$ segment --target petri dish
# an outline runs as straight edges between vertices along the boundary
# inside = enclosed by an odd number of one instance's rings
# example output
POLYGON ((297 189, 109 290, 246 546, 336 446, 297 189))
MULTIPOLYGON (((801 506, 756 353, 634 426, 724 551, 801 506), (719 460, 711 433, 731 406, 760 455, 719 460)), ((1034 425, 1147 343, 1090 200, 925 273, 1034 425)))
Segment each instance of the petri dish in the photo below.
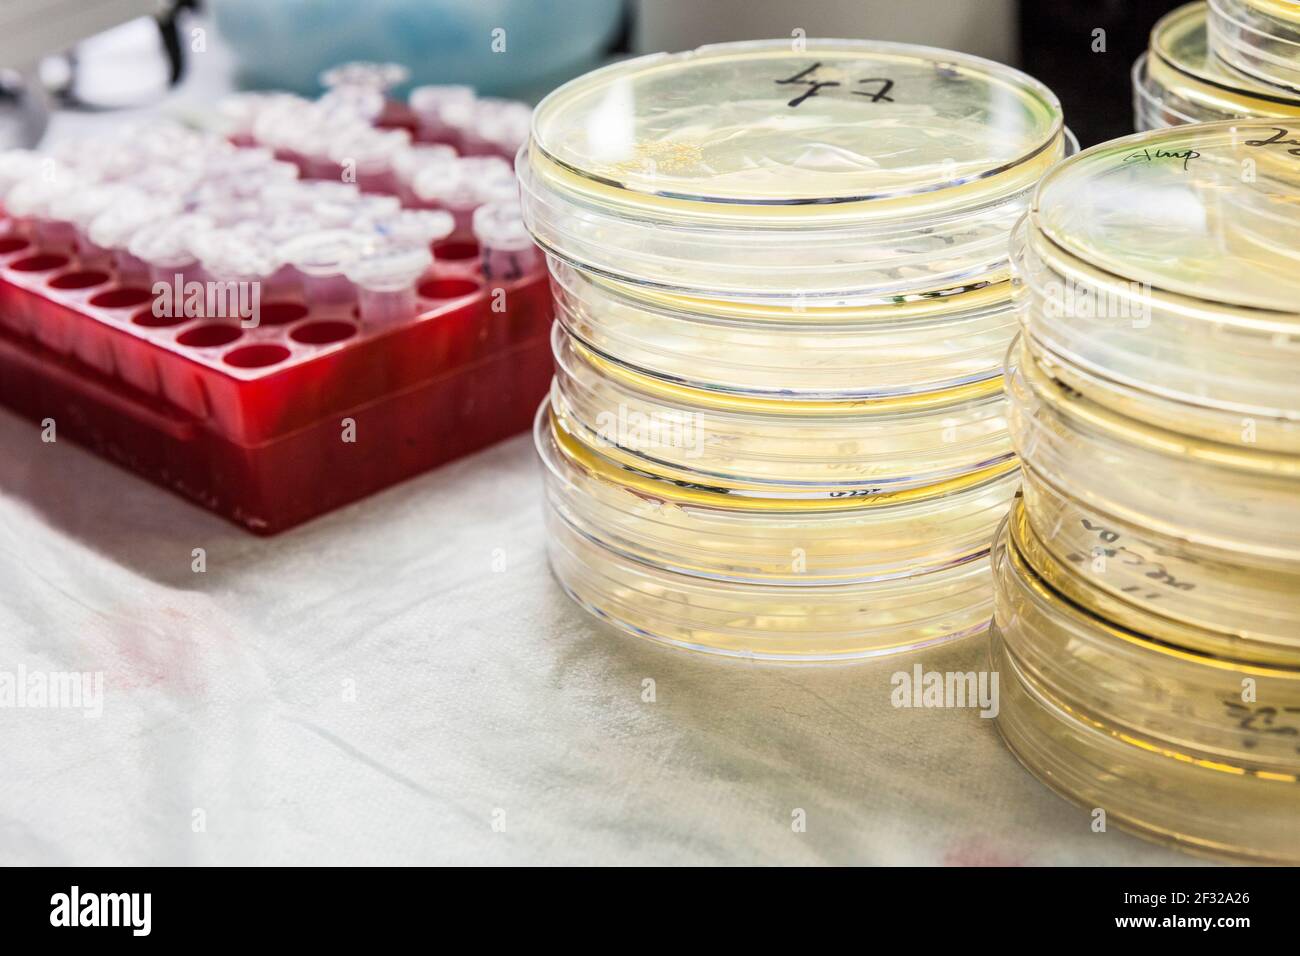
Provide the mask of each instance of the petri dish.
POLYGON ((1149 54, 1143 51, 1135 61, 1130 74, 1133 91, 1134 129, 1137 133, 1179 125, 1207 121, 1220 117, 1196 117, 1194 105, 1179 99, 1168 90, 1153 83, 1150 78, 1148 70, 1149 54))
POLYGON ((647 375, 595 354, 556 324, 552 332, 556 369, 552 398, 556 414, 579 440, 627 466, 688 482, 814 498, 835 495, 868 495, 891 489, 919 487, 1011 464, 1013 453, 1006 427, 1005 404, 1000 378, 939 392, 866 400, 812 401, 730 395, 689 387, 647 375))
POLYGON ((1264 84, 1295 93, 1300 92, 1300 6, 1289 0, 1210 0, 1208 22, 1210 48, 1230 66, 1264 84))
POLYGON ((548 554, 552 571, 567 594, 592 615, 629 634, 678 648, 737 658, 786 663, 824 663, 856 660, 910 651, 984 633, 988 626, 992 600, 987 558, 903 580, 804 588, 703 580, 639 561, 601 545, 580 533, 552 507, 547 506, 548 554))
POLYGON ((987 555, 991 536, 1013 498, 1019 481, 1014 464, 925 488, 875 494, 820 498, 784 497, 771 488, 757 495, 664 477, 622 464, 581 442, 545 404, 537 419, 535 438, 544 465, 547 500, 582 535, 634 560, 705 582, 744 582, 805 590, 837 584, 900 581, 937 570, 978 561, 987 555))
POLYGON ((1021 288, 1016 292, 1022 323, 1034 336, 1071 363, 1157 394, 1252 415, 1292 418, 1300 407, 1300 396, 1292 372, 1300 340, 1296 293, 1300 293, 1300 252, 1294 242, 1300 211, 1294 201, 1300 162, 1279 136, 1290 128, 1236 121, 1154 131, 1113 141, 1065 162, 1045 178, 1025 223, 1013 236, 1012 256, 1021 288))
MULTIPOLYGON (((1141 390, 1151 396, 1238 415, 1233 431, 1241 433, 1246 424, 1300 418, 1300 398, 1293 372, 1300 355, 1300 314, 1235 306, 1165 293, 1098 269, 1043 240, 1025 223, 1013 235, 1012 260, 1017 272, 1016 305, 1022 327, 1038 342, 1076 368, 1141 390)), ((1243 273, 1250 267, 1238 261, 1243 273)))
POLYGON ((1294 862, 1300 858, 1300 817, 1294 812, 1300 759, 1300 671, 1293 667, 1267 666, 1184 650, 1089 612, 1048 585, 1023 558, 1008 527, 1017 520, 1014 513, 994 545, 995 615, 990 631, 992 666, 1001 675, 998 726, 1006 742, 1026 767, 1053 789, 1089 809, 1103 808, 1109 820, 1144 836, 1207 853, 1264 862, 1294 862))
MULTIPOLYGON (((1197 434, 1194 426, 1186 431, 1174 431, 1119 412, 1089 395, 1059 378, 1060 364, 1054 365, 1028 343, 1018 343, 1010 352, 1007 383, 1009 431, 1024 468, 1034 470, 1066 497, 1111 518, 1140 527, 1191 554, 1203 554, 1221 564, 1234 563, 1261 573, 1281 573, 1300 567, 1300 497, 1294 493, 1300 478, 1300 455, 1217 441, 1197 434)), ((1227 591, 1223 601, 1229 608, 1234 603, 1227 591)))
POLYGON ((1145 528, 1102 515, 1064 495, 1039 473, 1028 467, 1023 471, 1022 502, 1013 506, 1009 521, 1011 540, 1034 572, 1069 600, 1097 616, 1126 623, 1128 627, 1174 647, 1213 656, 1268 665, 1300 666, 1300 642, 1296 638, 1296 574, 1261 575, 1230 562, 1214 562, 1205 555, 1192 554, 1178 542, 1152 535, 1145 528), (1228 593, 1232 604, 1222 603, 1228 593))
POLYGON ((545 251, 590 273, 664 290, 746 301, 821 299, 836 303, 888 300, 893 294, 964 288, 1005 276, 1005 237, 1038 177, 1068 149, 1059 104, 1048 88, 1013 69, 963 54, 898 44, 813 39, 720 44, 685 53, 639 58, 587 74, 551 93, 535 110, 530 142, 517 159, 525 220, 545 251))
POLYGON ((1210 51, 1206 25, 1208 6, 1204 1, 1181 6, 1160 19, 1151 32, 1149 54, 1145 67, 1145 83, 1139 86, 1135 77, 1135 89, 1142 89, 1157 101, 1168 103, 1189 118, 1183 122, 1204 122, 1248 117, 1271 118, 1294 118, 1300 115, 1300 93, 1293 93, 1262 83, 1236 70, 1210 51))
POLYGON ((941 390, 999 378, 1005 349, 1017 326, 1008 279, 946 295, 900 296, 897 301, 863 306, 757 304, 664 292, 596 277, 554 258, 550 262, 557 320, 589 350, 633 369, 691 387, 739 395, 820 400, 871 398, 941 390))
POLYGON ((1037 190, 1028 215, 1029 227, 1053 246, 1108 273, 1152 288, 1212 302, 1292 314, 1300 282, 1294 239, 1300 211, 1293 199, 1300 180, 1300 145, 1290 142, 1300 131, 1256 121, 1229 121, 1147 132, 1103 143, 1063 162, 1045 176, 1037 190))

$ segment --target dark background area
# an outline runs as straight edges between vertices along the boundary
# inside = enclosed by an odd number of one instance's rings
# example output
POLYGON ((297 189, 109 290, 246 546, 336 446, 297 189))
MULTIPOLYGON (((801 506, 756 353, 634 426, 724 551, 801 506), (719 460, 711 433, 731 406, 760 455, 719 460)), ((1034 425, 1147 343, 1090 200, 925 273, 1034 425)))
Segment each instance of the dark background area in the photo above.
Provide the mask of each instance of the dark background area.
POLYGON ((1147 48, 1151 27, 1163 14, 1183 4, 1184 0, 1020 0, 1020 68, 1049 86, 1061 100, 1067 123, 1084 147, 1133 132, 1133 116, 1130 71, 1134 60, 1147 48), (1093 30, 1105 30, 1106 52, 1093 52, 1093 30))

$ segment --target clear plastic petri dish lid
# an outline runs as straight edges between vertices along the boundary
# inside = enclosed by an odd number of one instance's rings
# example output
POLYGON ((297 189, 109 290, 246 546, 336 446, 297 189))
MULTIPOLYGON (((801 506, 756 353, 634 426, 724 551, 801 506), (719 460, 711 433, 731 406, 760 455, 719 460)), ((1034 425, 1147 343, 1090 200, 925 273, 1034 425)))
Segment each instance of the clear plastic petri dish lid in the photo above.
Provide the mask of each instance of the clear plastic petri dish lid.
POLYGON ((1017 327, 1010 281, 996 282, 951 294, 853 306, 832 306, 817 302, 752 303, 668 293, 597 277, 552 258, 550 263, 558 322, 591 350, 634 369, 687 386, 734 395, 809 400, 872 399, 955 388, 1000 378, 1005 350, 1017 327))
POLYGON ((1000 380, 985 386, 875 401, 799 401, 728 396, 693 389, 638 373, 591 353, 556 324, 552 332, 557 374, 551 395, 556 412, 582 441, 625 465, 686 482, 786 495, 833 498, 906 488, 919 488, 978 472, 1015 470, 1000 380))
POLYGON ((579 531, 556 506, 546 508, 549 566, 565 591, 590 614, 630 634, 678 648, 718 654, 726 657, 792 663, 822 663, 878 657, 983 634, 987 627, 993 601, 987 557, 908 578, 814 587, 794 587, 704 579, 676 572, 608 548, 579 531))
POLYGON ((1064 252, 1111 274, 1151 288, 1213 302, 1294 315, 1300 289, 1300 245, 1295 238, 1300 221, 1300 206, 1294 199, 1300 184, 1300 125, 1274 125, 1265 121, 1227 121, 1218 123, 1166 129, 1120 138, 1088 149, 1051 170, 1038 186, 1029 213, 1029 226, 1064 252))
POLYGON ((1202 0, 1178 8, 1159 20, 1151 31, 1147 75, 1151 90, 1156 96, 1188 104, 1197 122, 1247 117, 1300 117, 1300 94, 1264 84, 1230 66, 1209 50, 1207 29, 1207 4, 1202 0))
POLYGON ((1238 563, 1162 531, 1145 527, 1141 521, 1120 519, 1057 488, 1051 479, 1030 465, 1022 470, 1022 506, 1012 509, 1011 529, 1018 548, 1039 575, 1079 607, 1174 647, 1235 660, 1300 667, 1300 565, 1265 568, 1238 563))
POLYGON ((1048 88, 1015 70, 974 57, 923 47, 862 41, 810 40, 727 44, 637 59, 588 74, 551 93, 535 111, 530 142, 517 161, 528 224, 542 248, 584 269, 636 283, 748 300, 801 297, 866 299, 961 286, 996 272, 1005 264, 1005 234, 1036 180, 1066 150, 1060 106, 1048 88))
POLYGON ((1178 647, 1133 628, 1142 618, 1106 619, 1073 602, 1040 577, 1021 550, 1014 531, 1020 516, 1014 509, 994 545, 993 559, 996 594, 995 618, 1000 635, 1026 675, 1040 690, 1086 720, 1098 722, 1158 747, 1235 767, 1237 771, 1296 775, 1300 770, 1300 754, 1295 733, 1275 733, 1264 716, 1268 707, 1286 724, 1300 707, 1300 666, 1276 664, 1266 665, 1178 647))
POLYGON ((647 469, 627 466, 605 455, 606 449, 588 446, 545 404, 536 422, 535 439, 545 468, 548 501, 584 536, 634 560, 702 580, 768 584, 798 590, 843 584, 914 578, 985 558, 994 529, 1004 516, 1019 483, 1015 470, 896 492, 815 500, 782 496, 770 489, 751 495, 661 476, 647 469))
POLYGON ((1156 291, 1097 269, 1063 252, 1023 225, 1013 234, 1013 264, 1020 280, 1015 297, 1020 323, 1033 339, 1065 362, 1100 378, 1147 393, 1146 415, 1169 401, 1181 404, 1182 425, 1201 431, 1209 419, 1231 413, 1230 427, 1239 435, 1249 419, 1261 437, 1276 429, 1284 443, 1271 447, 1290 449, 1300 413, 1300 395, 1293 370, 1300 357, 1300 324, 1293 315, 1229 306, 1156 291))
POLYGON ((1208 22, 1211 49, 1233 67, 1262 83, 1295 93, 1300 93, 1300 5, 1291 0, 1210 0, 1208 22))
MULTIPOLYGON (((1063 495, 1097 511, 1177 542, 1183 551, 1201 551, 1210 563, 1241 565, 1265 573, 1293 573, 1300 560, 1300 455, 1263 449, 1239 440, 1214 440, 1193 427, 1176 430, 1151 423, 1140 398, 1091 380, 1080 389, 1078 377, 1063 374, 1069 365, 1058 363, 1028 339, 1014 343, 1007 360, 1008 427, 1024 468, 1034 470, 1063 495)), ((1213 433, 1213 420, 1206 417, 1207 433, 1213 433)))
MULTIPOLYGON (((1300 860, 1300 823, 1295 812, 1296 775, 1231 763, 1155 742, 1125 729, 1082 714, 1034 682, 1023 662, 1011 650, 997 621, 990 629, 990 661, 993 671, 1002 675, 997 729, 1016 757, 1049 788, 1085 809, 1106 808, 1108 822, 1148 839, 1204 854, 1259 863, 1295 863, 1300 860)), ((1252 725, 1267 733, 1279 724, 1269 720, 1268 705, 1258 704, 1235 716, 1245 738, 1255 734, 1252 725)))
POLYGON ((1172 126, 1223 118, 1218 116, 1199 118, 1193 116, 1194 110, 1191 105, 1178 100, 1151 81, 1148 71, 1149 54, 1144 51, 1136 59, 1130 73, 1131 84, 1133 91, 1134 129, 1137 133, 1172 126))

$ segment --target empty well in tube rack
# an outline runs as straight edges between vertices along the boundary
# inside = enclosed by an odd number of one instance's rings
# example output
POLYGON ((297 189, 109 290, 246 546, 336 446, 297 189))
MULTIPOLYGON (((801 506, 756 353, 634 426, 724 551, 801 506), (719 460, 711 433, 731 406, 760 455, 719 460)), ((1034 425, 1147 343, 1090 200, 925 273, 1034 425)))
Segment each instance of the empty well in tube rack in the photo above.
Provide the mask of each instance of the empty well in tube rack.
POLYGON ((1066 149, 1060 107, 1048 89, 1017 71, 963 54, 883 43, 811 40, 797 53, 784 41, 730 44, 618 63, 567 84, 548 96, 535 111, 530 144, 517 163, 528 226, 545 250, 588 271, 661 288, 758 301, 775 298, 879 300, 890 295, 968 286, 1004 269, 1006 235, 1035 181, 1066 149))

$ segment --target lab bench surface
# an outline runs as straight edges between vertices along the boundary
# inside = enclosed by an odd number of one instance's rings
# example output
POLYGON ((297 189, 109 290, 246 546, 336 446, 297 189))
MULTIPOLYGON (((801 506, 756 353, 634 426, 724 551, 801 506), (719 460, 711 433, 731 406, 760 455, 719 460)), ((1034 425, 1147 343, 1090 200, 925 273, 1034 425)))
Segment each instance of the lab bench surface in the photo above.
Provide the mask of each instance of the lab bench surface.
POLYGON ((0 669, 14 674, 103 673, 102 715, 70 708, 1 707, 0 864, 554 863, 1176 864, 1195 860, 1111 828, 1093 833, 1091 813, 1066 803, 1030 777, 1002 745, 992 722, 970 709, 896 709, 890 677, 899 670, 986 670, 987 648, 981 639, 856 666, 759 666, 665 649, 611 630, 572 605, 546 571, 538 467, 529 438, 523 435, 274 538, 257 539, 62 440, 42 442, 40 429, 0 410, 0 669))

